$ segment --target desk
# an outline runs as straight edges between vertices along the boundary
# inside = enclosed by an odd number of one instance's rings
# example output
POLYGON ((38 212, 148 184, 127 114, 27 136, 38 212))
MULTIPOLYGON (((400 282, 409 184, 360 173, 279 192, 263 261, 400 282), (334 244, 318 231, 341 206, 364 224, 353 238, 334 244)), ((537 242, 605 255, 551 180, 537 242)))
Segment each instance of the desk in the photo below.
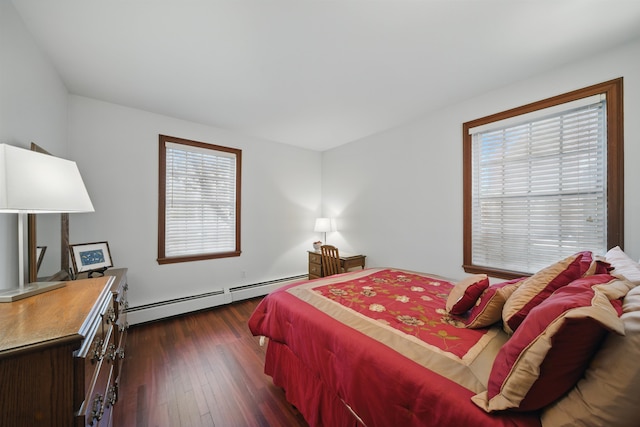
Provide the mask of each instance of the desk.
MULTIPOLYGON (((324 277, 324 274, 322 270, 322 257, 320 251, 308 251, 309 257, 309 279, 314 279, 324 277)), ((364 270, 366 256, 360 254, 356 255, 346 254, 340 254, 340 260, 341 266, 345 272, 356 267, 360 267, 364 270)))

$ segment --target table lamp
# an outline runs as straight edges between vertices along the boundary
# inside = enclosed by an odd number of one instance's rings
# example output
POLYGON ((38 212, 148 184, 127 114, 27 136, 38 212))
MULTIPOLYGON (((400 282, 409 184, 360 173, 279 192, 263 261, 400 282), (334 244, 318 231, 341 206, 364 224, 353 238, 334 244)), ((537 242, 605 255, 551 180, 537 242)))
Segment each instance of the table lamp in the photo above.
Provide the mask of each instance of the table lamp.
POLYGON ((326 233, 330 231, 338 231, 335 224, 335 220, 332 218, 317 218, 315 223, 314 232, 322 232, 324 236, 323 242, 326 244, 326 233))
POLYGON ((25 283, 24 226, 27 214, 94 212, 93 206, 75 162, 5 144, 0 144, 0 213, 18 213, 18 247, 19 279, 18 288, 0 291, 0 302, 10 302, 62 287, 66 282, 45 282, 25 283))

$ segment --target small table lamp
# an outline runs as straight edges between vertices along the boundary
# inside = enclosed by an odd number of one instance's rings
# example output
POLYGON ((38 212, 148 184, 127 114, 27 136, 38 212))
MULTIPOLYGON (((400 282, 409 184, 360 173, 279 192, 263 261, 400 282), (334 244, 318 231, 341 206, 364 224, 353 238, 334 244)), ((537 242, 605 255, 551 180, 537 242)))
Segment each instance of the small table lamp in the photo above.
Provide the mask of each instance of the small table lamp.
POLYGON ((0 302, 10 302, 51 290, 64 286, 66 282, 40 282, 25 284, 24 235, 24 226, 26 215, 30 213, 68 213, 93 212, 94 209, 75 162, 5 144, 0 144, 0 212, 18 214, 18 243, 19 283, 17 288, 0 291, 0 302))
POLYGON ((337 231, 336 229, 335 220, 332 218, 317 218, 315 223, 314 232, 322 232, 324 236, 323 242, 326 244, 326 233, 330 231, 337 231))

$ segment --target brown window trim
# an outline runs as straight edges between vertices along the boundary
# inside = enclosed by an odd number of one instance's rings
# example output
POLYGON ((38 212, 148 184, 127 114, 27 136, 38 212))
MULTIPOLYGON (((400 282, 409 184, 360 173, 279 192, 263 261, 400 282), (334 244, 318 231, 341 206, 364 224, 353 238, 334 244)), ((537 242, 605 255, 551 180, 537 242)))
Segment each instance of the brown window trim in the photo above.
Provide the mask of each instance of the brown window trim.
POLYGON ((241 180, 242 150, 196 141, 164 135, 159 135, 159 190, 158 199, 159 203, 158 210, 158 255, 157 262, 160 264, 166 264, 232 257, 241 256, 241 250, 240 228, 241 206, 241 180), (166 193, 166 142, 170 142, 219 151, 229 152, 235 154, 237 159, 236 172, 236 199, 235 250, 226 252, 222 252, 172 257, 165 257, 165 225, 166 203, 165 199, 166 193))
POLYGON ((623 249, 624 241, 624 158, 623 117, 623 77, 615 79, 505 111, 468 122, 463 124, 463 266, 466 273, 485 273, 493 277, 509 279, 529 275, 526 273, 503 270, 472 264, 472 249, 471 244, 472 228, 472 198, 471 187, 472 183, 471 164, 471 136, 468 132, 471 128, 572 101, 594 95, 605 93, 607 98, 607 213, 608 220, 607 229, 607 238, 608 248, 619 246, 623 249))

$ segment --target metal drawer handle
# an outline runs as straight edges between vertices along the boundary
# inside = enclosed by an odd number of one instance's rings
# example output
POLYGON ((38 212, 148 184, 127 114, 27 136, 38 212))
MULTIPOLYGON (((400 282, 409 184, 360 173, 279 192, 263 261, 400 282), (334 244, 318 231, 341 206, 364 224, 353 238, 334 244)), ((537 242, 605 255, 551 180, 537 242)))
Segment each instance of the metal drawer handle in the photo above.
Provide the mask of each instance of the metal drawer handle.
POLYGON ((108 324, 115 322, 116 318, 116 314, 115 311, 113 307, 110 307, 107 311, 106 313, 107 323, 108 324))
POLYGON ((102 395, 99 394, 98 393, 93 402, 93 408, 91 414, 92 419, 91 420, 89 425, 93 425, 94 421, 94 420, 99 422, 101 419, 104 413, 104 405, 103 403, 104 399, 102 395))
POLYGON ((106 358, 106 359, 108 362, 112 362, 116 359, 117 353, 115 344, 110 344, 107 349, 106 358))
POLYGON ((102 358, 103 357, 102 348, 104 342, 102 338, 98 338, 95 342, 92 351, 91 363, 95 363, 99 362, 102 358))
POLYGON ((117 401, 117 387, 115 386, 111 386, 108 391, 107 398, 107 407, 113 407, 117 401))

